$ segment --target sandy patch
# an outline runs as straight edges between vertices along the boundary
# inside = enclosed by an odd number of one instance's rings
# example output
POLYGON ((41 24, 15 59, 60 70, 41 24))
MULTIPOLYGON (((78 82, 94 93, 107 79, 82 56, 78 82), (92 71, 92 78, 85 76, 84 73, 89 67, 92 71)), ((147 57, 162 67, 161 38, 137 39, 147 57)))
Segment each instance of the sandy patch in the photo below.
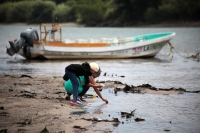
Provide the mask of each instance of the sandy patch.
MULTIPOLYGON (((50 132, 76 132, 87 131, 88 133, 110 131, 105 125, 109 125, 109 122, 99 122, 87 121, 80 118, 91 118, 92 115, 88 114, 74 115, 73 112, 82 112, 85 110, 81 107, 71 106, 69 101, 65 101, 65 94, 64 90, 62 86, 63 82, 62 77, 54 77, 42 75, 38 75, 29 77, 21 75, 8 75, 0 74, 0 130, 7 130, 7 132, 40 132, 46 128, 50 132)), ((84 103, 85 106, 89 102, 93 101, 88 99, 84 103)), ((98 114, 94 115, 98 117, 98 114)))

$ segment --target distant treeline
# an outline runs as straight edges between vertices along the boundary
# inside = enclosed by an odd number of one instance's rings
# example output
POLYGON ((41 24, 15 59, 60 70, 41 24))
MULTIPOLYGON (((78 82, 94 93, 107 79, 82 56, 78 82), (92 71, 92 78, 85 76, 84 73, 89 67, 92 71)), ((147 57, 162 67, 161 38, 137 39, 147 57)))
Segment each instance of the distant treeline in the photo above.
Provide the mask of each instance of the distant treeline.
POLYGON ((184 23, 193 22, 200 22, 200 0, 0 0, 0 23, 29 23, 27 24, 43 23, 41 22, 48 23, 53 22, 56 17, 58 18, 58 22, 62 23, 65 22, 73 22, 86 25, 87 26, 125 26, 144 25, 148 24, 171 23, 176 23, 180 22, 184 23))

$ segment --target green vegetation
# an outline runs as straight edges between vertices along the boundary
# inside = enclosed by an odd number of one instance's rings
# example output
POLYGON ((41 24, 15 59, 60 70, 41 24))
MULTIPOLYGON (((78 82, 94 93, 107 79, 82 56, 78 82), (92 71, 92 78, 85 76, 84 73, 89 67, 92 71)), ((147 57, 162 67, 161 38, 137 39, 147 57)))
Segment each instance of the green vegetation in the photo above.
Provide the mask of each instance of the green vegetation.
POLYGON ((148 24, 171 23, 177 23, 200 22, 200 0, 149 0, 151 1, 144 0, 113 0, 34 0, 0 0, 0 23, 19 23, 17 22, 26 23, 41 23, 54 22, 54 18, 58 18, 58 22, 73 22, 83 24, 87 26, 124 26, 143 25, 148 24))

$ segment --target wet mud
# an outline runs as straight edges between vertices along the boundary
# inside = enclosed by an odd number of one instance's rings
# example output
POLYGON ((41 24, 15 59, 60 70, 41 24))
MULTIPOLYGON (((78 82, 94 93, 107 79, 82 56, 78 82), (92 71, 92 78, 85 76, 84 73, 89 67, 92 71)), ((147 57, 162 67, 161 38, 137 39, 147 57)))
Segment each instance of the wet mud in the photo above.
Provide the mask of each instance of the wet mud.
MULTIPOLYGON (((138 117, 135 113, 136 109, 130 112, 126 112, 122 110, 119 114, 123 119, 121 121, 117 118, 106 119, 102 119, 95 114, 95 115, 91 117, 91 114, 87 114, 83 108, 71 106, 69 101, 65 99, 66 95, 63 86, 63 81, 62 77, 51 76, 25 75, 27 74, 17 75, 8 75, 4 73, 0 75, 0 82, 1 86, 0 91, 0 132, 6 133, 7 132, 39 132, 43 133, 54 132, 80 132, 84 131, 91 132, 110 132, 114 129, 110 128, 107 128, 108 123, 116 126, 119 124, 126 124, 123 122, 128 119, 132 119, 136 122, 142 122, 146 119, 138 117), (98 125, 100 123, 104 123, 102 124, 98 125)), ((172 94, 195 93, 199 93, 200 91, 188 91, 182 88, 158 88, 154 87, 149 84, 145 84, 137 86, 129 85, 122 83, 119 81, 97 81, 97 82, 105 85, 103 89, 113 88, 114 92, 117 96, 118 91, 123 91, 126 93, 138 93, 143 94, 147 93, 154 94, 159 94, 168 95, 172 94)), ((85 106, 89 102, 93 102, 92 98, 94 98, 94 94, 88 94, 83 97, 86 99, 85 106)))

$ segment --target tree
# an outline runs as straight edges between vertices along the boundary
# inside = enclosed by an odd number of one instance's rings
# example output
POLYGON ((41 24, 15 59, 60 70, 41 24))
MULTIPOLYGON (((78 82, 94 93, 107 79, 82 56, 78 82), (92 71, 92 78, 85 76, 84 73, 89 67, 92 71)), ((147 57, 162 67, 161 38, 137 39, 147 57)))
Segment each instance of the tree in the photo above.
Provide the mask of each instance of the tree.
POLYGON ((126 1, 118 0, 114 0, 113 2, 116 8, 115 9, 114 14, 111 14, 117 19, 114 21, 118 21, 120 24, 125 25, 130 25, 134 24, 141 23, 144 21, 143 17, 148 7, 146 0, 124 0, 126 1))
POLYGON ((104 2, 103 4, 102 0, 80 0, 78 4, 75 6, 77 21, 79 23, 86 24, 88 26, 96 26, 97 24, 102 22, 103 21, 104 13, 105 13, 104 6, 104 2))

